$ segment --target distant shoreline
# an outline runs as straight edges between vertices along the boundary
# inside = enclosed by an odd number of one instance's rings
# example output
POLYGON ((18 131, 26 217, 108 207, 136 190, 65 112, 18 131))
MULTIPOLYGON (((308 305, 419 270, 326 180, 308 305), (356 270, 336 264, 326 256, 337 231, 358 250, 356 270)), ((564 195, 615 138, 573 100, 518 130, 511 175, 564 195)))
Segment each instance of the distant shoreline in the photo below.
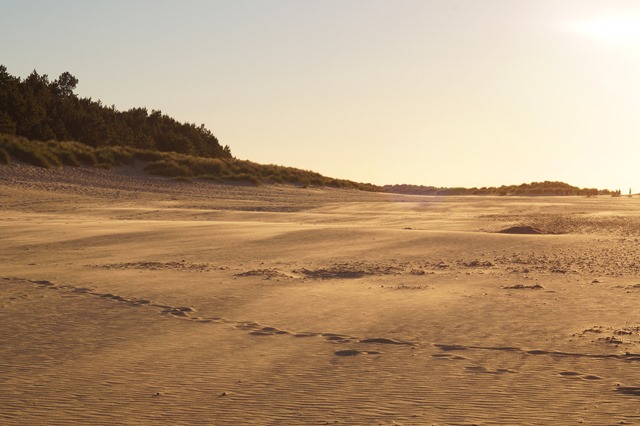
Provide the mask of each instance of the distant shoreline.
POLYGON ((613 196, 621 196, 620 191, 612 191, 607 189, 587 188, 581 188, 573 186, 563 182, 550 181, 526 183, 525 184, 494 187, 471 188, 457 187, 449 188, 406 184, 396 185, 387 185, 383 186, 383 191, 387 193, 395 193, 409 195, 425 195, 436 196, 469 195, 520 196, 596 196, 600 195, 613 196))

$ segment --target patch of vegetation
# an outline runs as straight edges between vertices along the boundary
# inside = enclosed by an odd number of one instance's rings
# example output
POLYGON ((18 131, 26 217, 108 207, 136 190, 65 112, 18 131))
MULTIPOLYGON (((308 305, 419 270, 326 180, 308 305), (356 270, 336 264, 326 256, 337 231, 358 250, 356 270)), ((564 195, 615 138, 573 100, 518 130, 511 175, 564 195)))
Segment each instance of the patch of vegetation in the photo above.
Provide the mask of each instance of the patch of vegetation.
POLYGON ((10 75, 5 66, 0 65, 0 132, 26 137, 32 140, 47 141, 74 140, 93 147, 112 147, 121 146, 167 152, 176 152, 206 157, 232 158, 229 146, 221 146, 217 138, 202 124, 181 123, 158 110, 148 112, 146 108, 135 108, 125 111, 119 111, 113 106, 109 107, 89 98, 79 98, 74 92, 79 80, 68 72, 62 73, 56 80, 50 81, 46 74, 41 75, 34 71, 24 79, 10 75))
POLYGON ((0 149, 0 164, 9 164, 11 159, 9 154, 5 149, 1 148, 0 149))
POLYGON ((26 139, 1 135, 0 138, 0 147, 8 153, 14 159, 45 168, 49 168, 63 165, 59 157, 46 143, 36 141, 32 143, 26 139))
POLYGON ((573 186, 563 182, 551 181, 546 181, 542 182, 534 182, 526 184, 495 187, 469 188, 455 187, 457 188, 449 188, 415 185, 387 185, 383 187, 384 192, 395 193, 418 195, 437 195, 441 196, 452 195, 486 195, 509 196, 573 196, 577 195, 590 197, 600 195, 608 195, 616 193, 607 189, 601 190, 593 188, 581 188, 573 186))
POLYGON ((348 188, 369 191, 380 191, 380 186, 330 178, 310 171, 274 165, 262 165, 252 162, 229 158, 208 158, 170 152, 164 152, 116 146, 96 148, 73 141, 36 141, 8 134, 0 134, 0 162, 8 164, 11 159, 46 168, 62 166, 89 166, 110 169, 114 167, 138 163, 150 174, 187 180, 192 178, 212 180, 218 182, 247 182, 255 185, 276 183, 303 186, 327 186, 339 188, 348 188), (7 153, 5 157, 1 157, 3 152, 7 153))
POLYGON ((155 161, 147 164, 144 168, 144 170, 152 174, 170 177, 186 177, 193 176, 189 168, 183 165, 179 164, 175 161, 171 159, 163 159, 161 160, 155 161))
POLYGON ((380 192, 379 186, 329 178, 310 171, 274 165, 262 165, 233 158, 228 146, 223 147, 211 132, 202 125, 179 122, 153 109, 149 114, 146 108, 133 108, 127 111, 119 111, 114 106, 108 107, 90 98, 79 98, 74 92, 79 80, 67 71, 51 82, 47 75, 40 75, 34 70, 25 80, 8 74, 6 66, 0 65, 0 150, 0 162, 5 163, 13 159, 41 167, 76 166, 90 166, 108 169, 122 165, 142 163, 148 173, 175 178, 204 178, 219 181, 242 181, 257 185, 263 183, 292 184, 302 186, 328 186, 380 192))

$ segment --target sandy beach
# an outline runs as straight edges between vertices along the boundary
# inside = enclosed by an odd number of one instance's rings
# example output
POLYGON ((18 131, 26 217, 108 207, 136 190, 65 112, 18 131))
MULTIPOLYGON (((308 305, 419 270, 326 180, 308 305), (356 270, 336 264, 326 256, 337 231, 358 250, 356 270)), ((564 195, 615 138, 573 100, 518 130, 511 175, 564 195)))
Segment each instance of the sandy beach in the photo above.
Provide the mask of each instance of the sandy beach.
POLYGON ((640 199, 624 197, 427 197, 279 185, 250 186, 180 181, 148 176, 131 167, 111 171, 87 168, 41 169, 20 164, 0 167, 0 419, 1 425, 72 424, 295 425, 640 424, 640 199), (533 234, 499 232, 518 226, 542 232, 533 234))

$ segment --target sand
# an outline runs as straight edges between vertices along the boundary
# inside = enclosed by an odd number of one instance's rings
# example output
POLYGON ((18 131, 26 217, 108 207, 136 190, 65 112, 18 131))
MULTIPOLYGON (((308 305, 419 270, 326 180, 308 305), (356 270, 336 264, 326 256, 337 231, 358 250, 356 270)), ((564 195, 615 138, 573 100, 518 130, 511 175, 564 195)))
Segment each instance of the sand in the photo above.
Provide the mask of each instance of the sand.
POLYGON ((45 170, 23 165, 0 166, 0 425, 58 424, 355 425, 544 424, 639 424, 640 414, 640 198, 582 197, 422 197, 315 188, 227 185, 205 182, 181 182, 147 176, 132 168, 106 170, 74 168, 45 170), (519 227, 540 233, 501 233, 519 227))

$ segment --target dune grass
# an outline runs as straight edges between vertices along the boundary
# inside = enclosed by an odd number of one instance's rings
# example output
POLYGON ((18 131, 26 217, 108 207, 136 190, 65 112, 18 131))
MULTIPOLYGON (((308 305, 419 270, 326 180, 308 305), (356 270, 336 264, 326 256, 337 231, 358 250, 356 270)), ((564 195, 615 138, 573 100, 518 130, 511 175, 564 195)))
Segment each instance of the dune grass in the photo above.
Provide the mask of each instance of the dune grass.
POLYGON ((143 165, 145 171, 151 174, 184 180, 189 179, 207 179, 219 182, 247 182, 255 185, 266 184, 290 184, 304 187, 313 186, 325 186, 372 191, 381 191, 380 187, 370 184, 366 184, 326 177, 311 171, 275 165, 263 165, 249 161, 230 158, 213 158, 199 157, 171 152, 164 152, 131 148, 119 146, 106 146, 96 148, 73 141, 52 141, 46 142, 30 140, 12 135, 0 134, 0 163, 9 164, 11 159, 46 168, 66 166, 90 166, 108 169, 114 167, 137 163, 143 165))
POLYGON ((9 164, 11 160, 9 153, 4 149, 2 148, 0 148, 0 164, 9 164))
POLYGON ((13 159, 41 167, 49 168, 63 165, 58 154, 44 143, 40 142, 32 143, 24 138, 8 136, 0 136, 0 148, 7 152, 9 156, 13 159))

